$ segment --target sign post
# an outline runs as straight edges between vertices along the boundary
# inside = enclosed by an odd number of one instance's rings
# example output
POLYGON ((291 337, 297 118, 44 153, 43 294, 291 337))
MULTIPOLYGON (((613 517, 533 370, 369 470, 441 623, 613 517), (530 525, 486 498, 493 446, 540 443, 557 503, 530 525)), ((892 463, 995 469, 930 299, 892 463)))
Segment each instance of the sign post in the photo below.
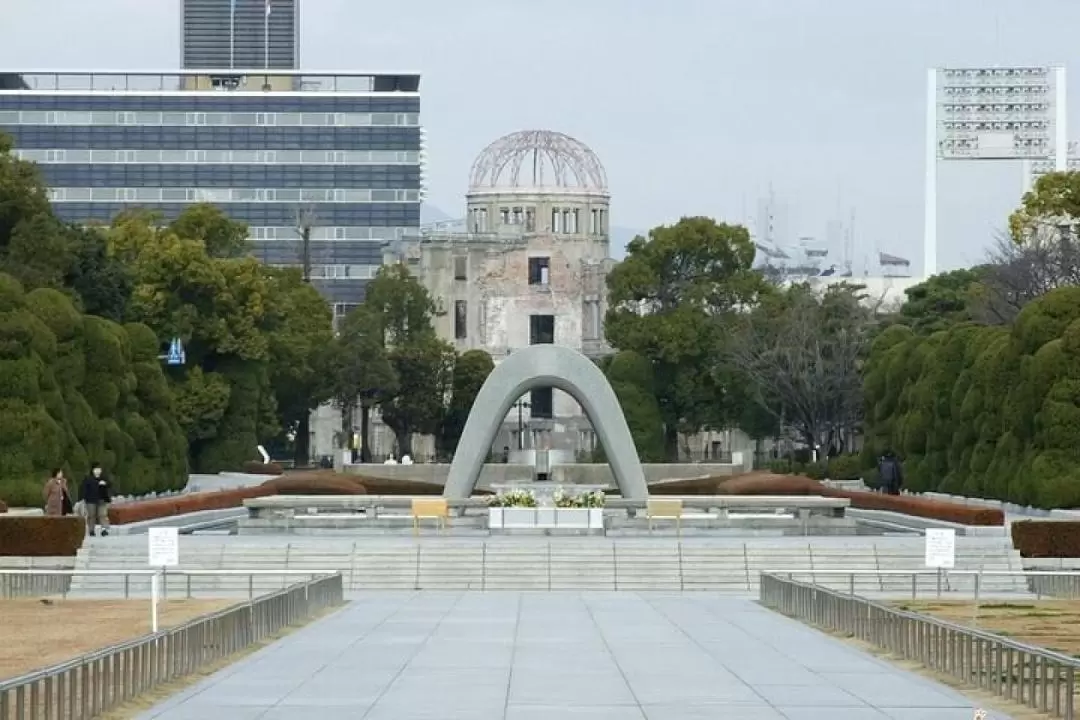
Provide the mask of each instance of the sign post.
POLYGON ((161 568, 162 574, 155 573, 151 577, 151 625, 153 633, 157 633, 159 628, 158 617, 158 605, 160 589, 159 581, 169 567, 175 567, 179 565, 179 539, 178 528, 173 527, 148 528, 148 564, 153 568, 161 568))
POLYGON ((167 365, 172 366, 183 366, 186 362, 186 354, 180 337, 174 337, 171 342, 168 351, 165 355, 159 356, 159 359, 165 360, 167 365))
POLYGON ((925 565, 929 568, 934 568, 938 569, 937 582, 937 596, 941 597, 942 583, 944 571, 955 567, 955 529, 944 529, 932 528, 925 531, 925 565))

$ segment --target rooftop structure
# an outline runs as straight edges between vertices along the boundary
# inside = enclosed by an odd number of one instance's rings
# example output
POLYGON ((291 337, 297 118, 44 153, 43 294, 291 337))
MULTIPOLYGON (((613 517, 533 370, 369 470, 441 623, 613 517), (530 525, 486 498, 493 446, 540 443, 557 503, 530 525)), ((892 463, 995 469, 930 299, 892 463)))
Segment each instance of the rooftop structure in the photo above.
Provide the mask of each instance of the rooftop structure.
POLYGON ((298 0, 182 0, 182 67, 190 69, 240 68, 291 69, 298 66, 299 28, 298 0))

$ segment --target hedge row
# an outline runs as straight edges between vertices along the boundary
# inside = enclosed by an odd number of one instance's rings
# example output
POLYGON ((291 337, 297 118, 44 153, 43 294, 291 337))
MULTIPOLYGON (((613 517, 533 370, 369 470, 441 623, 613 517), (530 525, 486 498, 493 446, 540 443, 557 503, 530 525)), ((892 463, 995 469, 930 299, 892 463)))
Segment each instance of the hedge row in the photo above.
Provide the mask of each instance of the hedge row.
POLYGON ((649 492, 659 495, 812 495, 848 498, 853 508, 895 512, 925 518, 968 525, 991 526, 1004 526, 1004 514, 1001 510, 907 496, 895 496, 869 492, 845 491, 829 487, 807 477, 764 473, 752 473, 740 476, 699 478, 652 486, 649 492))
POLYGON ((365 485, 361 483, 359 478, 328 473, 325 477, 287 476, 267 481, 262 485, 273 489, 274 494, 287 495, 362 495, 368 492, 365 485))
POLYGON ((368 494, 391 495, 440 495, 443 487, 436 483, 374 478, 350 474, 338 474, 331 470, 286 475, 268 480, 257 486, 242 488, 186 494, 174 497, 124 503, 111 506, 109 512, 110 522, 118 525, 201 511, 242 507, 244 499, 274 495, 349 495, 368 494))
POLYGON ((916 492, 936 491, 1048 508, 1080 507, 1080 445, 1076 442, 1080 419, 1080 287, 1065 287, 1051 291, 1026 305, 1009 328, 960 324, 924 337, 903 326, 891 326, 874 341, 866 363, 864 388, 867 406, 865 456, 869 460, 887 448, 896 451, 905 462, 905 486, 916 492))
POLYGON ((262 475, 282 475, 284 471, 283 467, 277 463, 264 463, 257 461, 248 461, 242 465, 242 472, 249 474, 262 475))
POLYGON ((244 499, 275 494, 273 488, 260 486, 186 494, 167 498, 112 504, 109 509, 110 522, 117 525, 132 523, 202 511, 227 509, 241 507, 244 499))
POLYGON ((30 556, 43 557, 74 556, 82 545, 86 534, 85 520, 79 516, 53 517, 12 515, 0 518, 0 556, 30 556))
POLYGON ((1011 523, 1011 533, 1014 546, 1020 553, 1023 558, 1080 558, 1080 522, 1072 521, 1038 521, 1027 520, 1011 523))

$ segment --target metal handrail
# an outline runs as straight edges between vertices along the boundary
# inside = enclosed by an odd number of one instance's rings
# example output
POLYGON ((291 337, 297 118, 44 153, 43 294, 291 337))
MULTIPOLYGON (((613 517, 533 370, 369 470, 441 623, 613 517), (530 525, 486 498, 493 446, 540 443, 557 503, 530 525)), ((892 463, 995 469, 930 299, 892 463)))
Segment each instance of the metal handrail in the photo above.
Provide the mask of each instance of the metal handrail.
POLYGON ((263 596, 187 622, 179 626, 89 653, 69 661, 0 682, 0 720, 36 720, 41 717, 79 720, 90 718, 119 705, 156 686, 195 672, 201 667, 257 643, 281 630, 344 602, 343 581, 340 572, 299 583, 263 596))
POLYGON ((1080 668, 1080 661, 1062 654, 1028 645, 982 630, 895 608, 860 597, 769 573, 761 573, 760 600, 763 605, 810 624, 854 637, 907 660, 914 660, 935 671, 947 674, 965 683, 1029 707, 1069 720, 1075 720, 1074 699, 1077 672, 1080 668))
MULTIPOLYGON (((166 574, 171 575, 214 576, 261 576, 265 575, 280 576, 319 576, 337 574, 339 570, 325 569, 280 569, 198 569, 166 568, 166 574)), ((140 576, 150 576, 163 574, 161 569, 127 569, 123 568, 107 569, 60 569, 56 568, 28 569, 0 569, 0 575, 66 575, 111 576, 121 575, 140 576)))

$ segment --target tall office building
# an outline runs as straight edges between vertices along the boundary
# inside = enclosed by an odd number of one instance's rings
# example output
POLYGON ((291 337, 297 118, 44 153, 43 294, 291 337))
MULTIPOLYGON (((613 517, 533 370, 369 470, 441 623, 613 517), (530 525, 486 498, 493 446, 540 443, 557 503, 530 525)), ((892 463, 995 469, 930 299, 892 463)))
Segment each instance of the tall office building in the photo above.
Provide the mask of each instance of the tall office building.
POLYGON ((107 222, 125 208, 142 207, 159 212, 168 220, 193 203, 212 202, 236 220, 248 223, 256 256, 272 265, 300 265, 307 258, 313 280, 339 313, 362 301, 364 285, 381 263, 384 242, 418 233, 422 179, 419 74, 319 74, 289 70, 187 71, 156 73, 76 72, 32 74, 0 73, 0 132, 12 135, 16 154, 40 165, 58 215, 70 222, 107 222), (306 253, 300 238, 303 227, 311 227, 306 253))
POLYGON ((228 68, 293 69, 298 67, 298 0, 182 0, 183 13, 182 67, 186 69, 224 69, 228 68))

